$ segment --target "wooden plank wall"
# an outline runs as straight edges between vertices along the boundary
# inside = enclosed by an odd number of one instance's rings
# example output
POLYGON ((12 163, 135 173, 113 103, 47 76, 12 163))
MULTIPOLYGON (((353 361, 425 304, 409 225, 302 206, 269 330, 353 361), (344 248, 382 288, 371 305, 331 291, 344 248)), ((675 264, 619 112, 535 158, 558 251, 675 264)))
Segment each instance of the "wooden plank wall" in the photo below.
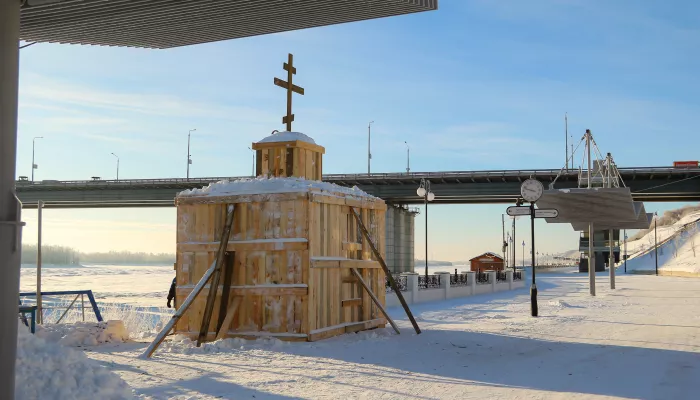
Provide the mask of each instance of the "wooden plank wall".
MULTIPOLYGON (((308 291, 306 284, 309 258, 307 214, 309 200, 296 200, 241 203, 235 205, 234 224, 227 249, 235 251, 234 270, 229 306, 237 295, 242 297, 239 309, 230 326, 230 333, 242 332, 303 333, 307 325, 303 323, 308 291), (285 285, 280 288, 273 285, 285 285)), ((177 298, 180 305, 214 260, 222 232, 225 213, 225 204, 195 204, 178 206, 177 298)), ((194 335, 199 330, 209 285, 204 290, 176 326, 176 332, 194 335)), ((214 333, 218 319, 220 295, 216 301, 209 331, 214 333)))
POLYGON ((307 149, 295 147, 281 147, 262 148, 256 152, 256 156, 260 161, 256 163, 256 176, 266 175, 284 177, 301 177, 310 180, 316 180, 320 181, 322 178, 322 154, 318 152, 307 149))
MULTIPOLYGON (((381 312, 374 304, 369 296, 362 288, 352 274, 349 267, 312 267, 309 276, 309 332, 337 326, 340 333, 343 325, 382 318, 381 312)), ((327 203, 313 200, 310 205, 309 219, 310 251, 312 259, 320 257, 332 257, 340 259, 374 260, 371 251, 347 205, 327 203)), ((385 209, 358 209, 365 225, 374 238, 383 238, 385 228, 384 223, 385 209)), ((357 268, 363 278, 382 302, 385 301, 384 272, 375 264, 373 268, 357 268)), ((383 241, 376 241, 381 254, 384 254, 383 241)))

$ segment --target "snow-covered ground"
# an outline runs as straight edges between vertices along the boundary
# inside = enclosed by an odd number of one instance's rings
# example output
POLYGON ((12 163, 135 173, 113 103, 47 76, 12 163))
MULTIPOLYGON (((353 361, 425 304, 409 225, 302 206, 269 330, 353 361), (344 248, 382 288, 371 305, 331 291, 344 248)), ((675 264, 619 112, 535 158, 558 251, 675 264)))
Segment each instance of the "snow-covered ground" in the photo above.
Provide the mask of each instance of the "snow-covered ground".
MULTIPOLYGON (((700 213, 696 212, 684 217, 672 225, 657 228, 657 240, 660 245, 658 251, 658 260, 659 270, 665 272, 669 271, 691 273, 700 273, 700 235, 700 222, 694 222, 700 218, 700 213)), ((653 230, 638 240, 628 243, 628 253, 632 255, 627 264, 627 271, 653 271, 656 267, 656 255, 654 249, 654 232, 653 230)))
POLYGON ((138 358, 148 343, 109 344, 87 350, 88 356, 120 375, 143 399, 275 399, 298 398, 334 399, 343 398, 385 399, 402 398, 437 399, 696 399, 700 373, 700 280, 638 275, 618 275, 617 291, 608 290, 606 274, 598 274, 598 297, 589 297, 587 287, 587 276, 570 271, 566 273, 538 274, 540 317, 529 317, 530 298, 526 289, 414 306, 413 311, 423 331, 422 335, 415 335, 400 308, 389 309, 401 328, 402 334, 397 336, 390 328, 346 335, 315 343, 288 343, 271 340, 246 341, 232 338, 198 347, 177 337, 162 346, 151 360, 138 358))
MULTIPOLYGON (((136 266, 114 265, 86 265, 82 266, 42 266, 42 291, 92 290, 99 304, 115 303, 154 307, 165 306, 168 291, 175 273, 172 265, 166 266, 136 266)), ((23 264, 21 269, 20 286, 20 291, 36 292, 36 265, 23 264)))

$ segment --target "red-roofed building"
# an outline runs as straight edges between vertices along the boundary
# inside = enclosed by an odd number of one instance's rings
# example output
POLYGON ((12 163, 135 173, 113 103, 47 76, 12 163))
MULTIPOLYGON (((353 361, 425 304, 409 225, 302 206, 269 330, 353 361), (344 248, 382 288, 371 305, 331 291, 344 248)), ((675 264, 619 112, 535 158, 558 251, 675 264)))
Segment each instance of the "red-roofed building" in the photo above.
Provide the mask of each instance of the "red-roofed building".
POLYGON ((504 261, 502 257, 492 252, 488 252, 470 259, 470 270, 476 272, 481 272, 490 270, 499 271, 504 271, 504 261))

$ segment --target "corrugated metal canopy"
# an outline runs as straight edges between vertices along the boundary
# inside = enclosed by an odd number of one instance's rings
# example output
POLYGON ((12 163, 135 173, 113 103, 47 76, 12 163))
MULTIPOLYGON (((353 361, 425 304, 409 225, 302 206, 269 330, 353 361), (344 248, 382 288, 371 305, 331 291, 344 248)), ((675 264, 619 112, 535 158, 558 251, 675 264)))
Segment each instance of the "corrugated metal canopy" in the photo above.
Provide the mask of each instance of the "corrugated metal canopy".
MULTIPOLYGON (((634 202, 634 206, 635 212, 638 216, 636 220, 632 222, 621 221, 611 222, 599 222, 594 225, 594 230, 598 231, 602 230, 617 229, 648 229, 650 226, 653 219, 653 213, 646 213, 646 212, 643 202, 634 202)), ((588 231, 588 223, 582 222, 571 222, 574 231, 588 231)))
POLYGON ((21 9, 20 39, 25 41, 153 48, 166 48, 247 37, 406 14, 437 9, 437 0, 203 0, 27 0, 21 9))
POLYGON ((537 202, 538 208, 547 209, 553 208, 559 211, 558 218, 546 218, 547 223, 570 223, 575 222, 596 223, 632 222, 636 221, 639 213, 635 208, 629 188, 597 188, 593 189, 572 189, 546 190, 537 202))

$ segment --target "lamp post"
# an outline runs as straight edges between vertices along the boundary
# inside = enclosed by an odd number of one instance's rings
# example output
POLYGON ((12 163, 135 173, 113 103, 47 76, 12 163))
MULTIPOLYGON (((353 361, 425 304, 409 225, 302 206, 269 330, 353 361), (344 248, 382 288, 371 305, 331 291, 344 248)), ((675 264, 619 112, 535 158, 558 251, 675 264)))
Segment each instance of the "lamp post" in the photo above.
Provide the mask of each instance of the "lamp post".
POLYGON ((189 174, 190 166, 192 163, 192 161, 190 157, 190 142, 191 132, 196 131, 196 128, 188 131, 188 136, 187 163, 187 180, 189 180, 189 174))
POLYGON ((522 263, 523 269, 525 266, 525 243, 523 240, 522 245, 523 248, 522 253, 522 263))
POLYGON ((654 214, 654 229, 655 237, 654 235, 655 243, 655 273, 657 277, 658 275, 658 252, 657 231, 657 223, 658 215, 656 211, 654 214))
POLYGON ((116 180, 119 181, 119 158, 116 154, 112 152, 111 155, 115 156, 117 160, 116 173, 116 180))
POLYGON ((420 186, 417 190, 417 195, 424 198, 425 208, 425 258, 426 256, 425 265, 425 271, 426 283, 428 276, 428 211, 428 202, 434 200, 435 196, 432 192, 430 188, 430 181, 425 179, 426 178, 421 178, 420 186))
POLYGON ((35 163, 35 140, 38 139, 43 139, 43 137, 34 137, 32 143, 33 141, 32 150, 32 163, 31 180, 33 183, 34 179, 34 170, 37 169, 38 165, 36 164, 35 163))
POLYGON ((406 144, 407 152, 407 166, 406 168, 407 176, 410 172, 410 148, 407 142, 408 141, 403 142, 406 144))
POLYGON ((626 230, 624 230, 624 271, 626 275, 627 255, 627 242, 628 236, 627 238, 626 230))
POLYGON ((371 124, 375 122, 374 121, 370 121, 368 124, 368 176, 370 173, 371 153, 371 124))
POLYGON ((254 150, 250 147, 248 147, 249 151, 250 149, 252 153, 252 177, 255 178, 255 150, 254 150))

